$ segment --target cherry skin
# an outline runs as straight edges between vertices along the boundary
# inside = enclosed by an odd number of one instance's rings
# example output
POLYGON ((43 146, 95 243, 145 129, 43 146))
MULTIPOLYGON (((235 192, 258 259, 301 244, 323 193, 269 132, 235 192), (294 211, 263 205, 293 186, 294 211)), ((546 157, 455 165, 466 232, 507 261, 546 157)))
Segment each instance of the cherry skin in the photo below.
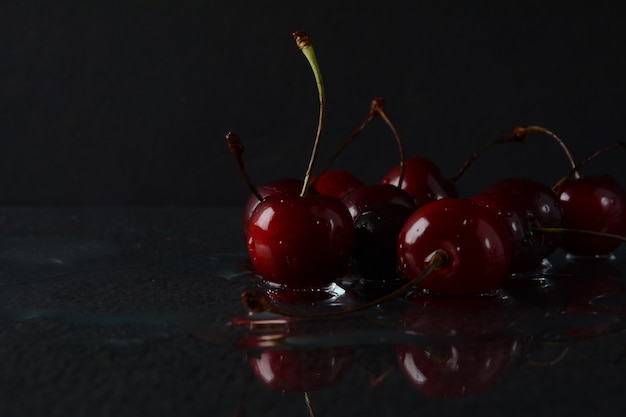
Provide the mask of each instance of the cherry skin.
POLYGON ((561 228, 563 224, 563 214, 561 205, 557 196, 547 185, 524 178, 513 178, 500 181, 487 189, 485 193, 500 193, 511 199, 512 207, 517 207, 517 211, 523 218, 530 233, 526 234, 524 245, 524 259, 517 259, 516 264, 520 267, 514 272, 524 272, 540 266, 541 262, 558 248, 561 242, 561 233, 545 233, 533 231, 537 228, 561 228))
POLYGON ((289 194, 275 194, 264 199, 253 212, 249 224, 247 246, 251 261, 257 272, 268 282, 284 288, 297 289, 318 289, 329 286, 335 279, 344 275, 352 252, 354 236, 352 219, 348 210, 338 199, 329 196, 319 195, 301 197, 289 194))
MULTIPOLYGON (((271 181, 257 188, 258 193, 264 198, 276 194, 284 194, 299 195, 302 189, 303 185, 302 181, 297 179, 281 179, 277 180, 271 181)), ((242 217, 242 232, 245 240, 247 236, 248 225, 253 212, 260 202, 260 200, 253 194, 251 194, 245 204, 242 217)), ((318 194, 317 189, 310 187, 308 193, 312 195, 318 194)))
POLYGON ((349 192, 365 185, 362 181, 355 177, 351 172, 343 170, 328 170, 313 179, 312 183, 316 189, 320 194, 329 195, 341 199, 349 192))
POLYGON ((257 356, 250 356, 249 361, 257 378, 266 385, 275 390, 283 392, 309 392, 319 390, 337 383, 346 373, 352 365, 353 359, 353 351, 347 348, 330 348, 328 349, 293 350, 268 350, 260 352, 257 356))
POLYGON ((533 269, 537 266, 536 257, 532 254, 535 249, 534 241, 530 233, 529 226, 520 213, 520 207, 505 193, 487 192, 472 196, 470 199, 477 204, 482 206, 493 212, 503 224, 508 232, 513 247, 510 271, 510 273, 514 273, 525 272, 533 269))
MULTIPOLYGON (((403 181, 399 187, 414 197, 419 205, 444 198, 457 197, 458 193, 454 184, 448 180, 444 178, 440 170, 433 162, 428 159, 419 157, 416 157, 406 160, 403 181)), ((400 175, 402 171, 399 164, 393 168, 382 178, 381 183, 386 184, 390 184, 398 186, 400 175)))
POLYGON ((353 262, 362 278, 379 281, 398 280, 396 263, 397 259, 397 241, 399 233, 405 222, 416 209, 401 204, 383 203, 367 209, 354 220, 354 229, 355 243, 352 258, 353 262))
POLYGON ((492 212, 466 199, 442 199, 422 206, 408 219, 400 232, 398 240, 398 267, 401 274, 408 279, 412 279, 424 272, 430 260, 437 251, 444 250, 448 258, 445 265, 434 270, 418 283, 418 287, 433 293, 453 295, 474 295, 488 293, 498 288, 508 273, 512 254, 512 244, 505 228, 492 212))
MULTIPOLYGON (((587 176, 569 180, 556 191, 563 210, 563 227, 567 229, 574 229, 587 230, 624 236, 626 235, 626 192, 620 184, 609 176, 604 175, 600 176, 587 176)), ((568 253, 578 256, 590 256, 607 255, 613 252, 622 243, 620 240, 573 233, 565 233, 562 238, 561 247, 568 253)))
POLYGON ((400 345, 397 350, 399 364, 405 376, 419 390, 433 397, 440 398, 454 398, 471 396, 483 391, 493 385, 505 370, 509 368, 516 355, 516 340, 509 337, 482 339, 478 342, 456 344, 452 343, 439 346, 420 347, 416 346, 400 345))
POLYGON ((397 187, 389 184, 373 184, 357 188, 347 193, 342 200, 352 216, 353 220, 357 218, 360 214, 372 207, 382 204, 394 204, 403 206, 413 210, 417 209, 417 204, 414 197, 397 187))

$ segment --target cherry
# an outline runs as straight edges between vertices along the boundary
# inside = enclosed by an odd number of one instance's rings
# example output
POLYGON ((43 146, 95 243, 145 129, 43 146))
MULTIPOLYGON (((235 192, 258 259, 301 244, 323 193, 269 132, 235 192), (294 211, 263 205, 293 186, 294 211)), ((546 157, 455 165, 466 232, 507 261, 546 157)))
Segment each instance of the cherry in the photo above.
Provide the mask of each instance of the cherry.
MULTIPOLYGON (((512 178, 498 182, 487 189, 485 193, 499 193, 511 200, 506 206, 516 208, 524 220, 528 231, 522 243, 522 251, 517 253, 516 268, 511 272, 526 272, 540 265, 542 261, 557 249, 561 240, 561 233, 545 233, 540 229, 559 228, 563 226, 563 213, 558 197, 550 188, 544 184, 524 178, 512 178)), ((491 205, 492 210, 496 207, 491 205)))
POLYGON ((398 240, 398 265, 400 273, 406 278, 410 279, 421 274, 435 253, 442 251, 447 255, 447 262, 442 266, 434 270, 418 284, 420 288, 436 293, 455 295, 484 294, 497 289, 509 271, 512 252, 512 244, 505 228, 492 212, 466 199, 442 199, 422 206, 408 219, 400 232, 398 240))
MULTIPOLYGON (((261 200, 254 192, 250 195, 244 206, 241 225, 244 239, 247 239, 247 232, 250 219, 254 210, 262 200, 269 196, 277 194, 282 194, 299 195, 303 186, 302 181, 297 179, 279 179, 267 183, 257 188, 258 193, 261 197, 261 200)), ((313 188, 309 188, 309 194, 318 194, 317 190, 313 188)))
POLYGON ((537 257, 534 253, 535 249, 535 243, 534 238, 529 229, 529 225, 526 220, 521 214, 518 205, 508 194, 495 192, 486 192, 469 197, 473 202, 484 207, 493 212, 504 225, 508 233, 513 246, 512 253, 511 265, 509 273, 514 273, 525 272, 536 268, 537 264, 537 257))
POLYGON ((404 176, 402 179, 402 165, 397 165, 393 168, 382 178, 381 183, 397 185, 409 194, 416 198, 418 204, 422 205, 426 203, 444 198, 457 197, 458 193, 454 184, 444 178, 440 170, 433 162, 428 159, 419 157, 415 157, 406 160, 404 168, 404 176))
POLYGON ((312 184, 319 193, 332 196, 341 199, 349 192, 365 185, 362 181, 355 177, 351 172, 343 170, 329 170, 312 179, 312 184))
MULTIPOLYGON (((608 175, 586 176, 567 181, 557 189, 557 194, 563 210, 563 228, 567 229, 582 230, 611 234, 621 236, 626 236, 626 192, 620 184, 608 175)), ((599 256, 611 254, 621 244, 623 240, 573 232, 569 233, 565 232, 560 246, 568 253, 577 256, 599 256)))
POLYGON ((303 197, 285 194, 266 197, 255 209, 250 220, 247 245, 252 263, 257 271, 266 281, 290 288, 318 288, 328 286, 335 279, 345 274, 353 246, 353 221, 347 209, 338 199, 322 195, 303 197))
POLYGON ((372 184, 357 188, 347 193, 342 200, 348 209, 353 219, 355 219, 362 213, 372 207, 383 204, 393 204, 402 206, 413 210, 417 209, 417 204, 414 197, 394 185, 386 184, 372 184))
POLYGON ((471 396, 483 391, 492 386, 505 370, 510 367, 512 360, 516 355, 517 344, 515 339, 502 337, 477 341, 473 343, 452 343, 425 347, 405 345, 398 346, 397 351, 399 364, 405 376, 419 390, 431 396, 439 398, 453 398, 471 396))
POLYGON ((399 233, 405 222, 416 209, 407 205, 392 203, 383 203, 366 209, 357 216, 354 222, 354 236, 355 242, 352 257, 353 263, 362 277, 366 279, 380 281, 398 280, 397 269, 397 241, 399 233))
POLYGON ((339 348, 315 349, 286 349, 261 351, 257 356, 250 356, 249 361, 257 378, 266 385, 275 390, 283 392, 310 392, 325 388, 338 382, 352 366, 353 356, 351 348, 339 348))

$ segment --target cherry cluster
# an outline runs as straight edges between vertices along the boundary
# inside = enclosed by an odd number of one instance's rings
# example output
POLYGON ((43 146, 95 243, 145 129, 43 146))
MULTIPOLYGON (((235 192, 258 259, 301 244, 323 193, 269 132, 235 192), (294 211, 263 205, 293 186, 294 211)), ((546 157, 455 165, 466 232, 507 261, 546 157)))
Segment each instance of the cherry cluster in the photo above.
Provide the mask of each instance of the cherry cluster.
MULTIPOLYGON (((570 160, 571 170, 553 187, 524 178, 505 179, 470 197, 460 198, 455 182, 485 146, 478 149, 454 178, 446 178, 432 161, 419 157, 405 159, 401 139, 385 113, 382 99, 375 99, 365 120, 337 152, 342 151, 372 118, 380 117, 388 124, 398 144, 400 162, 387 173, 378 184, 365 184, 351 172, 329 169, 329 164, 316 176, 311 175, 325 117, 323 84, 310 39, 305 32, 295 32, 294 39, 312 66, 319 92, 320 114, 316 139, 309 165, 303 180, 281 179, 255 188, 243 169, 243 147, 237 134, 229 133, 226 140, 252 192, 244 208, 242 231, 253 267, 267 285, 273 297, 282 298, 281 294, 321 294, 347 274, 355 273, 364 280, 386 283, 393 289, 383 297, 393 297, 412 286, 433 294, 452 295, 481 295, 496 292, 507 278, 533 272, 545 266, 545 259, 559 248, 576 257, 597 258, 609 256, 626 238, 626 190, 610 176, 580 176, 581 168, 601 153, 624 143, 609 145, 576 164, 562 141, 547 129, 536 126, 521 127, 491 144, 526 140, 531 133, 542 132, 557 140, 570 160)), ((267 298, 248 293, 243 300, 252 311, 273 310, 267 298)))

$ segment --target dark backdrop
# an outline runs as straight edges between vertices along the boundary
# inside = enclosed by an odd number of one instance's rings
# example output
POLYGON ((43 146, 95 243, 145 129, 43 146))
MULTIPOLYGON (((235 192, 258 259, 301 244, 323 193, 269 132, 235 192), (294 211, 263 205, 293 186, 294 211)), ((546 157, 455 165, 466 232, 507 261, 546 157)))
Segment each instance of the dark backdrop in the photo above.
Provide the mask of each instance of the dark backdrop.
MULTIPOLYGON (((624 138, 626 99, 625 13, 604 2, 497 1, 491 2, 436 1, 406 2, 384 1, 330 2, 156 1, 3 1, 0 6, 0 204, 213 204, 240 205, 249 194, 225 145, 224 136, 231 129, 241 134, 246 146, 246 164, 255 183, 281 177, 303 177, 317 122, 317 94, 308 64, 293 42, 291 32, 302 28, 312 36, 326 83, 328 110, 321 163, 365 116, 372 98, 384 96, 388 112, 404 139, 409 156, 422 155, 434 159, 446 175, 452 175, 477 145, 511 131, 516 125, 537 124, 553 130, 567 142, 577 160, 601 146, 624 138)), ((502 177, 529 176, 551 184, 567 171, 567 162, 557 146, 546 137, 534 136, 527 144, 503 146, 485 153, 458 184, 464 194, 475 192, 502 177)), ((398 160, 392 137, 380 120, 375 120, 334 166, 349 169, 367 182, 376 181, 398 160)), ((626 151, 607 154, 587 171, 608 172, 625 182, 626 151)))

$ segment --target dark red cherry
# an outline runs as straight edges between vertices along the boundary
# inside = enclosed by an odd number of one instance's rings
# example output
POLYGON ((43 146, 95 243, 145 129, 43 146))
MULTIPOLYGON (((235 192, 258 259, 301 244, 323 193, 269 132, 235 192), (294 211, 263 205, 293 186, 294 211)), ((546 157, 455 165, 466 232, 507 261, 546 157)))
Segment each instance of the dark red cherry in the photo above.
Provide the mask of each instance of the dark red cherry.
POLYGON ((342 202, 330 196, 320 195, 302 197, 288 194, 279 194, 266 197, 257 207, 252 214, 249 225, 247 245, 251 261, 257 272, 268 282, 292 289, 317 289, 330 285, 335 279, 344 275, 348 265, 353 246, 353 222, 349 212, 342 202))
POLYGON ((249 360, 255 375, 261 382, 275 390, 283 392, 309 392, 322 389, 339 382, 353 364, 353 353, 351 349, 343 348, 329 348, 327 349, 295 350, 268 350, 260 352, 257 356, 251 356, 249 360))
POLYGON ((519 266, 515 272, 527 271, 540 265, 543 260, 555 251, 559 247, 561 240, 561 233, 544 233, 535 230, 539 228, 561 228, 563 224, 563 215, 561 205, 557 196, 547 185, 524 178, 513 178, 498 182, 487 189, 485 193, 500 193, 510 198, 513 205, 525 221, 529 231, 525 238, 523 255, 527 259, 518 259, 515 263, 519 266))
POLYGON ((394 204, 403 206, 415 210, 417 206, 415 198, 397 187, 389 184, 373 184, 357 188, 347 193, 342 200, 345 205, 348 209, 353 219, 355 219, 362 213, 375 206, 383 204, 394 204))
MULTIPOLYGON (((400 188, 416 198, 418 204, 422 205, 435 200, 452 197, 457 197, 458 193, 454 184, 448 180, 444 178, 440 170, 430 159, 416 157, 406 160, 403 180, 400 188)), ((389 184, 398 186, 399 178, 402 171, 400 165, 397 165, 388 172, 380 181, 384 184, 389 184)))
POLYGON ((508 273, 510 266, 512 247, 510 239, 505 228, 491 211, 466 199, 442 199, 422 206, 407 220, 400 233, 398 241, 398 267, 401 274, 408 279, 415 278, 424 272, 430 260, 437 251, 444 250, 448 258, 445 266, 436 269, 422 280, 418 286, 431 292, 452 295, 480 294, 490 292, 498 288, 508 273))
POLYGON ((440 398, 454 398, 471 396, 483 391, 492 386, 502 374, 511 364, 516 355, 517 341, 510 337, 489 339, 482 339, 473 343, 457 343, 433 345, 425 347, 401 345, 397 349, 399 365, 405 376, 416 388, 430 396, 440 398))
POLYGON ((341 199, 349 192, 365 185, 362 181, 355 177, 351 172, 343 170, 330 170, 324 172, 317 177, 313 178, 312 183, 319 193, 332 196, 341 199))
POLYGON ((510 273, 514 273, 525 272, 534 269, 537 265, 535 253, 534 237, 530 234, 529 225, 521 215, 519 205, 506 193, 489 192, 475 195, 470 198, 473 202, 484 207, 493 212, 496 216, 503 224, 508 232, 512 245, 512 255, 510 273))
MULTIPOLYGON (((281 194, 300 195, 303 185, 303 181, 296 179, 281 179, 269 182, 257 188, 257 190, 263 198, 276 194, 281 194)), ((242 217, 242 231, 245 240, 247 237, 248 224, 254 210, 261 201, 253 194, 251 194, 245 204, 242 217)), ((315 188, 310 187, 308 193, 312 195, 318 194, 315 188)))
MULTIPOLYGON (((604 175, 600 176, 587 176, 569 180, 558 189, 557 193, 563 212, 563 228, 570 229, 588 230, 622 236, 626 236, 626 192, 622 186, 610 176, 604 175)), ((561 247, 570 254, 580 256, 589 256, 606 255, 611 253, 621 245, 620 240, 575 233, 564 233, 562 238, 561 247)))
POLYGON ((398 279, 397 268, 397 242, 400 230, 406 221, 415 209, 399 204, 385 203, 368 208, 357 217, 354 222, 354 229, 355 243, 352 257, 353 262, 361 276, 367 279, 381 281, 398 279))

